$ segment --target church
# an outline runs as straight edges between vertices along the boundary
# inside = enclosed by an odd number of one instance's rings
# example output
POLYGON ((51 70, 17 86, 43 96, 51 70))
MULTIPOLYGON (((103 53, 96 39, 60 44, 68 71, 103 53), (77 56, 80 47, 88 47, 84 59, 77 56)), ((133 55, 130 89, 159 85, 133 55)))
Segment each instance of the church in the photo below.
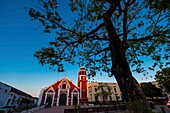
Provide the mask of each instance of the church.
POLYGON ((70 80, 65 76, 65 77, 60 80, 57 81, 51 85, 41 90, 39 97, 38 103, 38 107, 39 106, 45 105, 48 101, 48 104, 50 101, 51 106, 71 105, 88 104, 87 91, 87 84, 88 80, 86 75, 86 71, 84 67, 80 67, 80 69, 78 73, 78 84, 76 85, 70 80))

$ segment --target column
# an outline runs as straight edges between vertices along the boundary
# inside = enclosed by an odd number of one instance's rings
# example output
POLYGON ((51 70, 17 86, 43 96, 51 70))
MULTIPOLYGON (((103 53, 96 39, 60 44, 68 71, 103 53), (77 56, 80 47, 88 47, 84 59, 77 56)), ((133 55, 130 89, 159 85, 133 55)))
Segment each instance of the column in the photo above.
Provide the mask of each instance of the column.
POLYGON ((59 106, 59 102, 60 92, 60 88, 58 89, 57 102, 57 106, 59 106))
POLYGON ((73 91, 71 94, 71 105, 73 105, 73 91))
POLYGON ((66 105, 68 105, 69 101, 69 87, 67 90, 67 101, 66 105))
POLYGON ((47 91, 45 94, 45 98, 44 103, 45 104, 47 97, 47 91))
POLYGON ((80 82, 80 98, 82 98, 82 82, 80 82))
POLYGON ((79 99, 79 92, 78 95, 78 106, 79 104, 80 97, 79 99))
POLYGON ((52 107, 54 103, 55 92, 53 92, 52 103, 52 107))
POLYGON ((42 89, 40 92, 40 93, 37 106, 40 106, 42 99, 44 90, 42 89))

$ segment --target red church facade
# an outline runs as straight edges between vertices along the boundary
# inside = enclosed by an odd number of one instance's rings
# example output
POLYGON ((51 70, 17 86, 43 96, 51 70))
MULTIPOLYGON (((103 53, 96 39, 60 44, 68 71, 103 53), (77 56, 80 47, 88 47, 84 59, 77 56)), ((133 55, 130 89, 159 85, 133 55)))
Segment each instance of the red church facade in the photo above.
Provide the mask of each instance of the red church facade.
POLYGON ((69 105, 73 105, 86 104, 88 103, 87 92, 87 79, 86 72, 84 68, 85 67, 81 67, 78 73, 78 86, 77 86, 70 80, 65 76, 65 77, 60 80, 56 81, 55 83, 51 85, 46 88, 42 89, 40 94, 38 102, 38 106, 40 106, 44 105, 48 102, 49 103, 50 101, 51 106, 69 105))

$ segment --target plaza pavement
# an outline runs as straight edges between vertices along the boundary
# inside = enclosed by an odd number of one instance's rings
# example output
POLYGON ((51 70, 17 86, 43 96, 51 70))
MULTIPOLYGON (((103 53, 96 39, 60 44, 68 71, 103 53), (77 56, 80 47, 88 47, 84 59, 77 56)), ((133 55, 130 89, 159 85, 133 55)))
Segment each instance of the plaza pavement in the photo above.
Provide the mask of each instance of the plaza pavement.
MULTIPOLYGON (((34 112, 35 113, 64 113, 64 109, 70 109, 74 107, 72 106, 53 106, 53 107, 45 109, 42 109, 38 111, 34 112)), ((161 107, 163 107, 166 113, 170 113, 170 108, 168 108, 164 105, 157 105, 156 104, 155 109, 152 110, 156 113, 163 113, 161 111, 161 107)), ((114 111, 114 113, 129 113, 126 111, 127 112, 123 112, 117 111, 118 112, 114 111)))
POLYGON ((155 109, 152 110, 155 112, 163 113, 161 111, 161 107, 163 107, 166 113, 170 113, 170 108, 168 108, 164 105, 155 105, 155 109))
MULTIPOLYGON (((75 106, 53 106, 53 107, 45 109, 42 109, 36 112, 33 113, 64 113, 64 109, 70 109, 74 107, 75 106)), ((116 113, 127 113, 129 112, 124 112, 116 111, 118 112, 113 112, 116 113)), ((82 106, 85 107, 91 107, 89 106, 82 106)), ((101 112, 101 113, 105 113, 103 112, 101 112)), ((99 113, 100 113, 100 112, 99 112, 99 113)))
POLYGON ((64 109, 68 109, 72 106, 52 106, 54 107, 38 110, 40 111, 38 111, 33 113, 64 113, 64 109))

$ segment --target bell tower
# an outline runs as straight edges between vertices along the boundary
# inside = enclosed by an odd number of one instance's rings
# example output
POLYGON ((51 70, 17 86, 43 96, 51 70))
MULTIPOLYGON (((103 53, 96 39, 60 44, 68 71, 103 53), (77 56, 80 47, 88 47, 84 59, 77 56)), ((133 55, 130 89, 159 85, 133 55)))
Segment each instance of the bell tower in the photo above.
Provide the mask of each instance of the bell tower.
POLYGON ((86 71, 84 67, 82 67, 84 66, 80 67, 80 69, 78 73, 78 86, 80 89, 80 103, 84 104, 88 104, 87 91, 87 85, 88 79, 86 75, 86 71))

